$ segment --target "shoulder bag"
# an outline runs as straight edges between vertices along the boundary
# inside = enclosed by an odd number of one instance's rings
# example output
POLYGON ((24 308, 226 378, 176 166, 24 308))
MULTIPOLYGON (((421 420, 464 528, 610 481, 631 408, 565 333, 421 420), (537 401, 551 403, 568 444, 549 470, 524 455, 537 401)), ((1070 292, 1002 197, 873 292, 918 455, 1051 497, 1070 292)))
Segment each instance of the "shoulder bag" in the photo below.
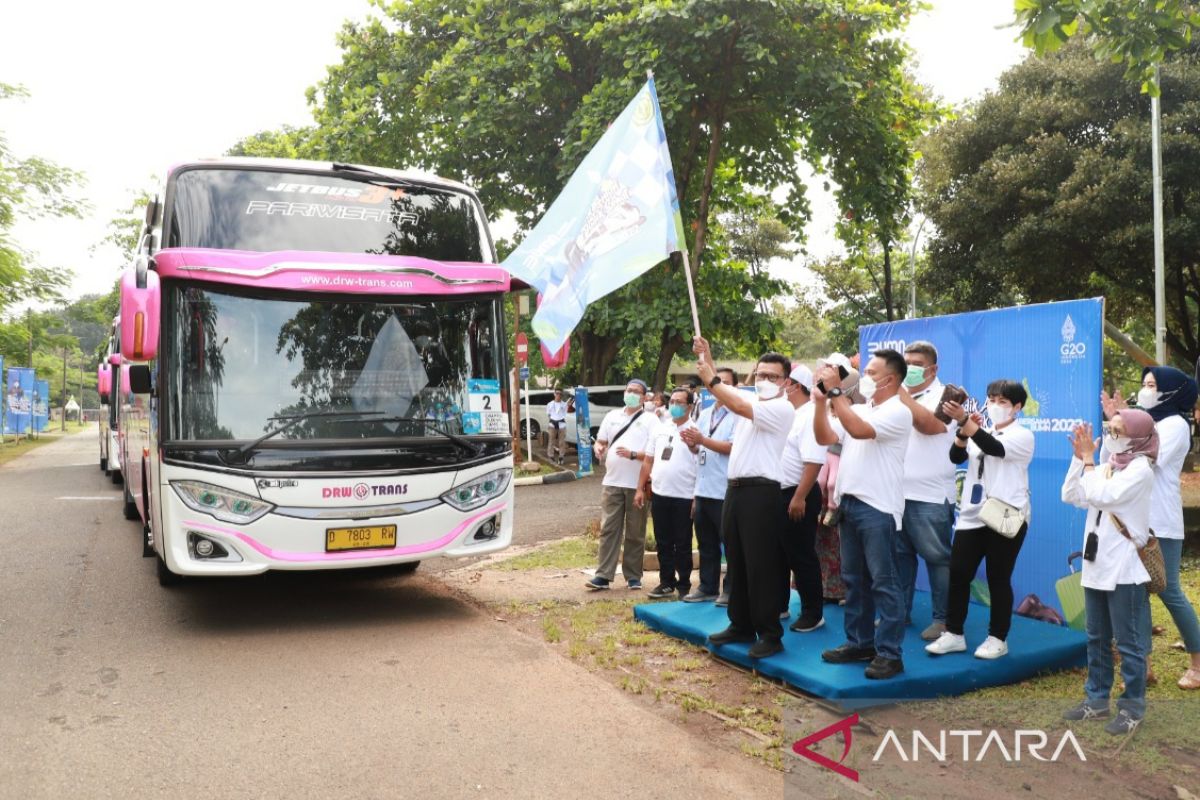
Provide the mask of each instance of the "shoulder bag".
MULTIPOLYGON (((1153 594, 1158 594, 1166 589, 1166 571, 1164 558, 1157 538, 1151 528, 1146 545, 1137 549, 1140 560, 1150 577, 1148 591, 1153 594)), ((1132 538, 1123 522, 1114 514, 1110 512, 1110 516, 1119 532, 1132 542, 1132 538)))
MULTIPOLYGON (((987 496, 980 508, 980 518, 986 527, 1007 538, 1015 538, 1027 521, 1022 510, 997 498, 987 496)), ((977 480, 982 483, 986 454, 981 453, 977 480)))

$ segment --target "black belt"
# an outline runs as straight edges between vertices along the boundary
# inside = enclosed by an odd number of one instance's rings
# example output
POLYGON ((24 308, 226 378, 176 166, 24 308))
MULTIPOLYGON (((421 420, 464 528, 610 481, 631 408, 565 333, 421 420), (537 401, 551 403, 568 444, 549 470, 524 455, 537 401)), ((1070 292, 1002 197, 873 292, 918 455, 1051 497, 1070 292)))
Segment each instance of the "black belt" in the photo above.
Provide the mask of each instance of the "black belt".
POLYGON ((728 486, 733 488, 755 486, 771 486, 779 489, 780 485, 778 481, 760 477, 746 477, 748 478, 728 479, 728 486))

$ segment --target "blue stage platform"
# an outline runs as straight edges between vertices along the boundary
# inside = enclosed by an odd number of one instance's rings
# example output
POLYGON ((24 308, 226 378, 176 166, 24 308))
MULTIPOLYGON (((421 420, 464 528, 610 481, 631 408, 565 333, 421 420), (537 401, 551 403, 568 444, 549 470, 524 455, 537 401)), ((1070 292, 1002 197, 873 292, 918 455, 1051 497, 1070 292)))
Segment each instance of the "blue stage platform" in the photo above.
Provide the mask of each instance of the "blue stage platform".
MULTIPOLYGON (((803 691, 835 702, 844 708, 859 708, 878 704, 958 695, 975 689, 1018 682, 1042 672, 1083 666, 1086 662, 1086 635, 1075 630, 1014 615, 1009 639, 1009 655, 991 661, 973 658, 973 649, 986 638, 989 609, 972 603, 965 628, 968 652, 935 657, 926 654, 920 632, 930 620, 929 594, 917 591, 912 615, 918 624, 907 628, 903 647, 904 672, 892 680, 878 681, 864 678, 865 664, 829 664, 821 660, 821 652, 845 642, 842 607, 828 604, 824 608, 825 626, 812 633, 795 633, 785 630, 783 653, 758 661, 747 656, 748 644, 737 644, 714 647, 705 642, 708 635, 729 626, 725 609, 706 603, 659 602, 635 606, 634 616, 653 629, 707 648, 718 656, 783 681, 803 691)), ((798 600, 793 592, 792 621, 797 617, 798 600)))

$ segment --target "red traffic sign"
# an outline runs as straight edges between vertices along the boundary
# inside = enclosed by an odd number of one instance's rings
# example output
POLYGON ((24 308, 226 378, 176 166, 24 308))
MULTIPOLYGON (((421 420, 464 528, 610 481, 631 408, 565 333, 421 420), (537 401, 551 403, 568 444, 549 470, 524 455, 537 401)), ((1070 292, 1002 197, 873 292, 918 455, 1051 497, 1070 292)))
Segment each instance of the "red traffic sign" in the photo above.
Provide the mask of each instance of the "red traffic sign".
POLYGON ((528 340, 526 335, 522 332, 518 332, 515 339, 516 353, 516 357, 518 364, 523 365, 527 364, 528 360, 528 340))

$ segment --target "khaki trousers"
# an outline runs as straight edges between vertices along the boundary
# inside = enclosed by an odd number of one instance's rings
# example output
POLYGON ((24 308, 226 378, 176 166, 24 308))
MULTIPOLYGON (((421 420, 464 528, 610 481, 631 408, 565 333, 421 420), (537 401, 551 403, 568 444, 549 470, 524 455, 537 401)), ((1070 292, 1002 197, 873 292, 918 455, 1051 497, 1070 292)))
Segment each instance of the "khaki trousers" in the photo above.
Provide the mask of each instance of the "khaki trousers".
POLYGON ((600 536, 598 576, 610 581, 614 580, 618 557, 621 553, 623 544, 622 571, 626 581, 642 579, 646 539, 647 508, 638 509, 634 505, 635 490, 617 487, 602 486, 602 520, 600 536))
POLYGON ((548 455, 550 459, 561 458, 566 456, 565 435, 566 426, 564 422, 561 426, 557 427, 551 425, 548 430, 549 436, 548 455))

